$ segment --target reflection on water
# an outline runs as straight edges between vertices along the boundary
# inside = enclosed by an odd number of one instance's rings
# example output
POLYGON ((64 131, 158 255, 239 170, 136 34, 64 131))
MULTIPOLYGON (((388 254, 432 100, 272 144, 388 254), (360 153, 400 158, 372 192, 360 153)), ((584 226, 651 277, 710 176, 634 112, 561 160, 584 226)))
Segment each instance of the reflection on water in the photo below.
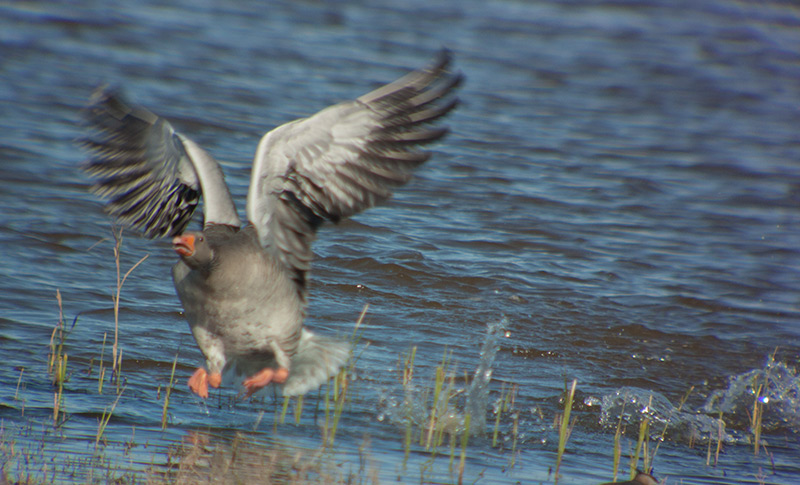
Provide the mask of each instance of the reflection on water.
POLYGON ((375 474, 382 480, 458 480, 450 468, 448 440, 435 460, 416 439, 406 448, 404 422, 385 418, 391 402, 401 406, 407 395, 402 382, 403 360, 415 346, 415 402, 425 410, 444 355, 448 358, 454 416, 462 417, 471 384, 481 408, 487 403, 485 434, 470 437, 464 475, 499 482, 548 481, 558 436, 552 426, 565 384, 577 378, 580 400, 562 471, 566 482, 599 482, 612 478, 614 424, 625 417, 624 454, 637 433, 645 401, 652 419, 669 426, 655 460, 658 476, 685 483, 784 483, 797 481, 797 381, 800 249, 800 140, 798 132, 800 16, 794 6, 778 2, 729 1, 608 4, 593 2, 385 2, 367 5, 311 2, 194 2, 60 5, 57 1, 0 5, 0 215, 0 420, 0 462, 13 477, 26 470, 45 480, 103 481, 131 470, 184 477, 227 469, 244 476, 263 465, 296 478, 299 469, 338 480, 375 474), (252 403, 235 399, 238 388, 223 388, 203 405, 186 391, 184 383, 201 358, 192 341, 168 276, 175 257, 167 244, 126 233, 121 260, 123 271, 149 255, 125 283, 120 302, 121 397, 107 375, 99 394, 100 364, 111 367, 115 273, 110 223, 78 169, 79 110, 100 81, 120 85, 133 98, 167 118, 220 159, 236 198, 245 197, 251 156, 260 136, 271 127, 363 93, 428 59, 441 44, 451 48, 466 79, 450 136, 436 147, 436 155, 389 204, 319 233, 308 320, 328 334, 349 336, 362 305, 371 304, 334 447, 321 452, 320 422, 325 393, 307 397, 298 423, 278 424, 284 401, 267 394, 252 403), (56 289, 61 291, 66 322, 76 322, 66 338, 67 372, 63 390, 64 425, 53 429, 53 391, 46 358, 57 316, 56 289), (712 437, 721 411, 728 437, 715 468, 690 444, 700 431, 712 437), (761 439, 770 453, 753 454, 751 417, 757 401, 763 404, 761 439), (496 355, 481 351, 488 323, 506 319, 496 355), (165 432, 160 421, 175 357, 177 361, 165 432), (514 412, 502 412, 493 446, 497 404, 513 400, 514 412), (110 415, 100 440, 98 421, 110 415))

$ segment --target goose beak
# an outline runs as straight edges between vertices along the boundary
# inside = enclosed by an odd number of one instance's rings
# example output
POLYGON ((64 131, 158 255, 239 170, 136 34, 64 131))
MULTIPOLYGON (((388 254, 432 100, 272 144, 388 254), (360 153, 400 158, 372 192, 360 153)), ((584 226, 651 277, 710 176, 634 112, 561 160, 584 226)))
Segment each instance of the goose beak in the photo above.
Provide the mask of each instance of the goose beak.
POLYGON ((185 234, 183 235, 177 236, 172 240, 173 248, 181 257, 191 257, 195 252, 195 236, 190 234, 185 234))

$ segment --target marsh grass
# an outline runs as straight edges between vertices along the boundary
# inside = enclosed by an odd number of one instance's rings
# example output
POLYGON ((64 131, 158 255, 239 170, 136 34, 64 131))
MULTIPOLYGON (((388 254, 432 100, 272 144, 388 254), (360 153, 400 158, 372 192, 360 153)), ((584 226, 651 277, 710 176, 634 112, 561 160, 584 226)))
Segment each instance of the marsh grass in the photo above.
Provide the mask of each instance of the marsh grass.
POLYGON ((161 428, 162 430, 166 429, 167 425, 168 416, 168 412, 171 394, 174 389, 175 375, 176 366, 177 364, 178 354, 176 353, 172 366, 169 382, 165 390, 163 410, 162 409, 161 428))
POLYGON ((432 448, 438 448, 442 442, 444 427, 442 422, 442 418, 447 415, 450 393, 452 389, 452 380, 451 380, 446 392, 443 392, 447 374, 448 368, 452 359, 452 351, 445 350, 442 362, 435 370, 435 375, 433 393, 433 403, 429 413, 429 418, 427 427, 420 435, 420 446, 424 445, 425 450, 429 452, 432 448))
MULTIPOLYGON (((653 468, 653 464, 661 444, 665 441, 667 431, 670 425, 670 419, 666 420, 660 434, 657 438, 655 447, 651 448, 650 444, 651 434, 651 420, 648 414, 652 408, 652 394, 646 407, 640 411, 640 418, 636 443, 634 447, 629 454, 629 479, 633 480, 641 469, 649 473, 653 468), (642 462, 642 467, 639 467, 640 458, 642 462)), ((617 421, 613 441, 613 470, 612 481, 616 481, 619 474, 619 470, 622 457, 622 437, 625 430, 623 424, 626 416, 625 409, 627 402, 623 402, 617 421)), ((694 388, 693 385, 682 398, 675 411, 680 412, 694 388)))
MULTIPOLYGON (((49 346, 48 365, 48 373, 55 390, 53 400, 53 422, 55 426, 59 426, 65 422, 67 415, 64 409, 64 385, 68 378, 67 370, 68 360, 68 355, 65 348, 65 343, 68 333, 65 327, 63 308, 63 303, 60 290, 56 289, 56 298, 58 306, 58 320, 51 334, 49 346)), ((77 322, 76 316, 71 328, 73 328, 77 322)))
MULTIPOLYGON (((317 424, 322 428, 319 449, 287 449, 284 445, 270 447, 261 440, 240 433, 229 442, 211 435, 164 450, 154 448, 151 465, 143 480, 148 483, 196 483, 201 482, 242 483, 274 481, 284 483, 352 483, 370 477, 377 482, 377 470, 369 465, 367 440, 359 448, 358 469, 344 470, 338 458, 335 442, 341 419, 358 388, 352 378, 357 360, 368 344, 359 345, 368 308, 365 304, 350 337, 352 351, 350 360, 321 391, 318 398, 284 398, 281 406, 275 406, 272 430, 279 436, 291 405, 294 425, 303 425, 309 413, 322 407, 324 414, 317 424)), ((441 475, 433 477, 435 465, 447 461, 452 483, 468 482, 467 464, 471 435, 483 432, 464 404, 465 386, 460 382, 469 382, 469 374, 459 371, 450 349, 445 349, 435 369, 417 368, 417 346, 398 357, 399 382, 409 402, 421 403, 421 413, 407 405, 405 417, 396 421, 403 450, 401 481, 412 479, 406 470, 412 452, 426 454, 428 459, 419 465, 419 482, 441 481, 441 475)), ((108 445, 107 438, 114 414, 126 391, 125 385, 120 385, 122 350, 119 345, 119 307, 122 288, 127 278, 148 256, 142 258, 123 274, 119 262, 122 245, 121 231, 116 239, 114 254, 117 267, 117 286, 113 296, 115 333, 111 359, 112 381, 117 390, 113 403, 105 408, 98 420, 96 433, 87 440, 94 441, 94 456, 86 463, 90 475, 97 466, 110 466, 102 454, 108 445)), ((495 398, 491 446, 499 451, 511 450, 507 471, 513 469, 519 455, 520 411, 516 407, 518 384, 503 383, 491 393, 495 398)), ((47 370, 54 387, 53 428, 60 428, 69 416, 63 404, 64 385, 69 382, 68 331, 65 324, 61 294, 56 292, 59 311, 58 321, 51 335, 47 370)), ((568 390, 565 382, 563 411, 557 420, 559 438, 554 481, 562 479, 562 458, 576 421, 572 414, 577 383, 573 380, 568 390)), ((630 456, 632 473, 641 459, 649 470, 666 432, 667 423, 654 450, 649 443, 651 421, 645 417, 640 423, 637 444, 630 456)), ((0 470, 0 483, 47 483, 55 481, 56 473, 45 463, 43 472, 20 472, 10 480, 5 470, 0 470)), ((760 443, 760 429, 767 381, 756 387, 752 424, 756 446, 760 443)), ((168 383, 164 388, 161 430, 168 429, 170 399, 175 388, 176 354, 168 383)), ((14 450, 14 441, 3 436, 0 422, 0 450, 4 462, 29 459, 14 450)), ((102 394, 108 365, 105 361, 108 336, 106 331, 99 354, 98 394, 102 394)), ((621 415, 614 438, 614 479, 617 475, 622 453, 622 419, 621 415)), ((29 377, 24 368, 20 370, 14 399, 22 399, 23 376, 29 377)), ((131 469, 111 470, 109 476, 128 477, 131 469)), ((715 464, 720 454, 722 431, 718 433, 715 464)), ((138 478, 121 478, 115 483, 131 483, 142 481, 138 478)), ((254 426, 255 431, 263 416, 261 411, 254 426)), ((688 399, 688 392, 678 409, 688 399)))
MULTIPOLYGON (((463 483, 470 438, 474 435, 483 435, 486 431, 484 424, 475 429, 476 417, 471 414, 475 407, 468 404, 470 397, 467 389, 472 390, 469 373, 460 371, 453 359, 453 351, 445 348, 440 362, 433 370, 432 380, 427 381, 415 367, 417 348, 413 346, 408 352, 399 356, 399 379, 405 398, 399 414, 395 419, 402 430, 403 447, 403 457, 400 475, 405 474, 411 452, 425 453, 429 457, 420 466, 420 482, 429 482, 434 465, 440 457, 446 458, 452 479, 458 483, 463 483)), ((497 415, 514 418, 511 469, 516 451, 518 423, 513 405, 516 386, 503 387, 499 397, 495 402, 494 410, 497 415)), ((493 447, 497 446, 501 418, 496 417, 493 438, 493 447)), ((477 408, 485 413, 488 402, 477 408)), ((480 422, 485 423, 485 417, 481 416, 480 422)))
POLYGON ((761 436, 763 412, 764 405, 762 391, 765 391, 765 384, 761 384, 756 388, 753 410, 751 424, 751 428, 753 433, 754 455, 758 457, 761 441, 761 436))
MULTIPOLYGON (((449 454, 449 469, 454 481, 460 483, 464 480, 472 421, 470 414, 463 412, 464 389, 457 382, 457 377, 469 382, 467 372, 460 376, 452 357, 452 350, 445 349, 430 385, 415 373, 416 346, 405 356, 401 381, 406 392, 411 393, 412 386, 423 389, 424 398, 428 403, 424 419, 418 421, 409 416, 403 434, 405 463, 413 447, 428 453, 430 458, 420 466, 420 476, 424 478, 432 473, 442 454, 449 454)), ((120 343, 120 305, 124 284, 133 271, 147 259, 147 254, 123 273, 121 261, 122 249, 122 232, 114 233, 114 257, 117 270, 116 285, 112 295, 114 307, 114 336, 109 359, 106 347, 110 339, 109 332, 104 332, 99 357, 92 357, 85 372, 87 377, 92 376, 92 369, 97 361, 97 393, 102 396, 109 367, 111 371, 110 380, 116 395, 112 403, 104 408, 97 420, 97 427, 90 439, 93 444, 92 458, 87 458, 85 465, 90 477, 106 460, 104 454, 111 442, 107 441, 108 430, 113 426, 114 415, 125 394, 127 388, 122 377, 122 349, 120 343)), ((352 352, 349 361, 325 387, 316 403, 324 402, 324 417, 320 453, 327 450, 335 454, 334 445, 341 418, 352 397, 352 377, 358 357, 370 344, 359 345, 363 334, 363 325, 369 306, 365 305, 353 329, 350 339, 352 352)), ((55 389, 53 411, 54 428, 63 424, 70 417, 64 408, 64 384, 68 381, 67 330, 64 320, 61 293, 56 293, 60 315, 51 335, 48 371, 55 389)), ((201 467, 199 457, 209 455, 201 443, 181 447, 181 463, 176 474, 173 468, 161 477, 159 473, 148 474, 147 482, 160 483, 163 478, 172 483, 193 483, 201 467)), ((322 483, 349 483, 353 478, 332 475, 324 471, 320 455, 314 455, 300 467, 294 466, 291 481, 303 482, 323 477, 322 483)), ((303 398, 283 398, 283 406, 277 407, 273 430, 284 423, 291 405, 295 425, 301 424, 307 407, 303 398)), ((171 397, 175 386, 177 355, 173 359, 169 382, 158 386, 157 399, 164 399, 161 415, 161 430, 167 429, 171 397)), ((229 463, 215 472, 228 473, 238 460, 241 453, 240 441, 233 442, 228 456, 223 453, 213 455, 212 459, 229 463)), ((500 414, 512 412, 517 386, 503 388, 500 414)), ((515 413, 512 450, 516 453, 518 427, 515 413)), ((26 474, 19 473, 14 482, 27 482, 26 474)), ((23 368, 17 383, 17 397, 23 381, 23 368)), ((130 444, 124 444, 126 450, 136 446, 131 437, 130 444)), ((45 463, 43 476, 51 476, 45 463)), ((3 438, 0 448, 9 442, 3 438)))
POLYGON ((718 421, 716 447, 714 457, 714 466, 716 467, 719 462, 719 456, 721 451, 724 431, 725 426, 723 418, 723 414, 720 410, 718 421))
POLYGON ((354 369, 360 355, 355 352, 363 335, 362 327, 370 305, 366 303, 355 323, 353 331, 350 337, 350 357, 346 363, 333 379, 333 386, 330 382, 325 390, 324 401, 324 411, 323 442, 326 447, 333 446, 340 419, 349 396, 348 392, 349 386, 349 376, 353 374, 354 369))
POLYGON ((113 415, 113 413, 125 389, 124 387, 117 395, 115 400, 110 408, 106 407, 103 412, 98 422, 98 427, 96 435, 95 443, 94 447, 95 453, 97 453, 99 444, 101 440, 105 436, 105 431, 109 422, 113 415))
MULTIPOLYGON (((318 407, 324 405, 324 416, 319 422, 323 431, 319 449, 292 448, 290 444, 265 442, 262 434, 237 433, 233 439, 210 435, 172 447, 168 452, 154 449, 150 467, 145 473, 133 474, 129 469, 117 468, 101 455, 107 446, 106 433, 118 404, 124 399, 124 385, 112 404, 104 409, 94 437, 94 458, 85 462, 90 474, 102 467, 99 473, 105 473, 116 483, 327 483, 363 483, 370 480, 377 483, 378 471, 370 462, 367 439, 359 448, 358 466, 343 467, 334 443, 339 421, 352 394, 353 384, 350 379, 354 362, 350 362, 327 385, 316 401, 318 407)), ((464 393, 455 380, 460 376, 451 350, 445 350, 430 378, 414 366, 416 349, 399 356, 399 381, 410 395, 424 395, 426 414, 422 421, 409 414, 399 426, 404 453, 403 469, 398 481, 415 481, 413 469, 409 475, 405 469, 411 451, 426 452, 429 458, 419 465, 417 479, 422 483, 469 483, 477 477, 469 475, 467 464, 473 420, 471 414, 456 415, 465 408, 457 403, 464 393), (437 465, 448 458, 449 481, 436 472, 437 465)), ((491 446, 497 447, 502 417, 513 421, 510 433, 511 449, 510 470, 518 453, 519 412, 514 405, 519 387, 515 384, 502 384, 496 392, 491 446)), ((562 457, 575 423, 573 410, 577 381, 564 391, 563 410, 558 419, 559 444, 554 483, 563 479, 562 457)), ((635 473, 636 464, 643 460, 645 470, 650 469, 658 448, 652 449, 648 441, 653 421, 641 419, 635 450, 631 454, 631 471, 635 473)), ((314 406, 313 396, 305 399, 284 399, 283 415, 293 406, 293 422, 302 424, 314 406)), ((4 483, 49 483, 59 476, 51 467, 42 472, 19 473, 4 483)), ((168 384, 164 388, 164 405, 161 425, 165 428, 170 393, 174 386, 176 355, 168 384)), ((622 417, 614 438, 615 462, 621 454, 622 417)), ((59 334, 55 331, 51 349, 58 353, 59 334)), ((276 418, 274 436, 282 435, 276 418)), ((10 442, 4 438, 0 443, 0 450, 10 442)), ((55 373, 57 359, 52 359, 55 373)), ((689 397, 688 392, 680 405, 689 397)))
POLYGON ((519 413, 515 412, 512 415, 513 420, 512 431, 512 437, 511 456, 508 468, 513 469, 516 464, 517 454, 517 446, 519 434, 519 413))
POLYGON ((554 481, 556 485, 560 477, 560 471, 563 455, 565 451, 567 442, 574 426, 575 422, 570 423, 570 417, 577 385, 577 380, 573 380, 571 387, 565 390, 564 408, 558 426, 559 436, 557 456, 554 481))
MULTIPOLYGON (((750 426, 753 437, 753 442, 754 456, 758 456, 762 444, 761 438, 763 422, 764 408, 769 401, 768 395, 769 393, 769 386, 771 378, 771 371, 772 367, 768 366, 766 371, 763 375, 763 380, 760 381, 759 376, 756 376, 752 385, 754 392, 754 396, 753 409, 750 418, 750 426)), ((777 347, 769 359, 770 364, 774 362, 779 349, 777 347)))
POLYGON ((334 378, 332 383, 327 386, 324 397, 325 413, 323 432, 323 442, 326 447, 333 447, 339 424, 339 421, 343 412, 346 400, 348 396, 348 378, 347 369, 342 369, 334 378))
MULTIPOLYGON (((630 475, 632 480, 636 476, 640 457, 642 457, 643 465, 643 470, 651 470, 650 463, 651 458, 649 454, 649 444, 650 418, 646 416, 643 416, 639 424, 639 431, 635 451, 630 460, 630 475)), ((649 406, 652 406, 652 398, 649 406)))
POLYGON ((624 414, 624 402, 620 414, 615 431, 613 445, 613 474, 612 481, 616 481, 618 475, 622 452, 622 446, 621 442, 622 432, 622 422, 624 414))

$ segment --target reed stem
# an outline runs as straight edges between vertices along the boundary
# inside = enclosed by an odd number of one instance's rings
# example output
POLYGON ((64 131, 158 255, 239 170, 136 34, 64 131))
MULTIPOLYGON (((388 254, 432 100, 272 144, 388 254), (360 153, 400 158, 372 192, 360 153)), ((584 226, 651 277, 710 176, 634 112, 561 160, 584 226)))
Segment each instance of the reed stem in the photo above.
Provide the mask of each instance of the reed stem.
POLYGON ((161 428, 162 430, 166 429, 168 413, 169 404, 172 390, 174 389, 174 379, 178 355, 176 354, 173 363, 169 383, 165 391, 164 405, 162 413, 161 428))
POLYGON ((566 395, 564 409, 561 420, 559 430, 559 440, 555 476, 555 484, 557 485, 559 478, 561 464, 567 441, 571 430, 570 423, 570 416, 577 384, 577 380, 573 380, 571 388, 566 395))

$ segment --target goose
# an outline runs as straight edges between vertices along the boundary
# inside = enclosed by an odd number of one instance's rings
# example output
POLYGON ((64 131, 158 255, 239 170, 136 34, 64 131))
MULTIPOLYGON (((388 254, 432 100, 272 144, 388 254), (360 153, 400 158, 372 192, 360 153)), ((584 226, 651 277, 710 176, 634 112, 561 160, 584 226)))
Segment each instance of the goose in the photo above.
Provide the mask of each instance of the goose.
POLYGON ((441 139, 449 129, 435 124, 459 104, 454 93, 463 75, 450 69, 452 54, 444 48, 429 65, 355 99, 330 106, 308 117, 286 123, 264 134, 256 148, 246 202, 246 221, 240 219, 219 164, 208 152, 152 111, 128 102, 117 89, 97 88, 84 111, 87 135, 82 142, 90 157, 81 167, 94 182, 90 190, 105 201, 105 210, 120 224, 151 238, 169 237, 179 258, 172 270, 173 282, 194 339, 205 358, 205 367, 198 367, 187 382, 191 391, 205 400, 211 388, 220 388, 223 373, 232 369, 242 380, 247 398, 271 383, 282 385, 284 396, 302 395, 323 385, 349 359, 350 344, 320 335, 304 327, 313 244, 318 228, 327 221, 336 223, 388 199, 394 189, 408 182, 414 170, 432 155, 421 147, 441 139), (204 218, 201 232, 186 229, 202 196, 204 218))

